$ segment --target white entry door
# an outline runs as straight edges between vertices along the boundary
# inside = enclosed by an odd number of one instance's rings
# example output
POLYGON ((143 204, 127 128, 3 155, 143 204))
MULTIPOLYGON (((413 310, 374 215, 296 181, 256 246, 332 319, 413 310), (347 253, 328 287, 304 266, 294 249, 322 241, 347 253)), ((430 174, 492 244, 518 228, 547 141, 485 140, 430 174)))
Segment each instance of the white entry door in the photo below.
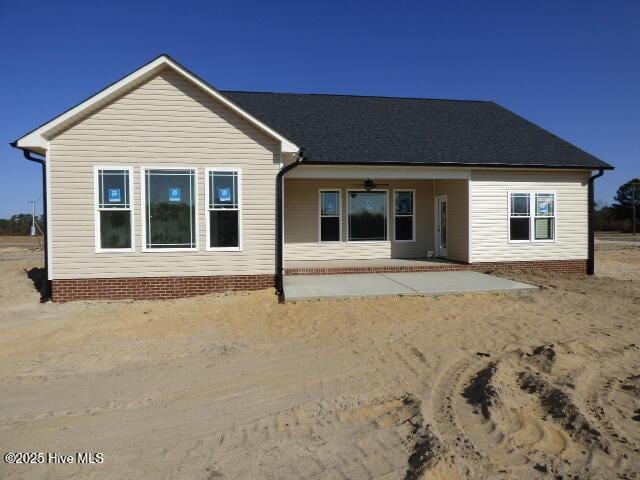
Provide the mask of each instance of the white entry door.
POLYGON ((437 200, 436 227, 436 248, 437 256, 442 257, 447 257, 447 196, 442 197, 438 197, 437 200))

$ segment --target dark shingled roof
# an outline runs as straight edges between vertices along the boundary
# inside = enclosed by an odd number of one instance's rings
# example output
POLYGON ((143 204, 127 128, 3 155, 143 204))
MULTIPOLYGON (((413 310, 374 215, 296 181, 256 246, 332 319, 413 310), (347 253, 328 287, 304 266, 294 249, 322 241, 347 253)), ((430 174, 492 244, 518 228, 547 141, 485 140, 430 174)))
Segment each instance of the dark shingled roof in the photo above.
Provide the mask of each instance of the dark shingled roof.
POLYGON ((305 161, 323 163, 368 163, 453 164, 487 166, 519 166, 569 168, 613 168, 604 162, 493 102, 313 94, 301 94, 222 91, 225 96, 304 150, 305 161))

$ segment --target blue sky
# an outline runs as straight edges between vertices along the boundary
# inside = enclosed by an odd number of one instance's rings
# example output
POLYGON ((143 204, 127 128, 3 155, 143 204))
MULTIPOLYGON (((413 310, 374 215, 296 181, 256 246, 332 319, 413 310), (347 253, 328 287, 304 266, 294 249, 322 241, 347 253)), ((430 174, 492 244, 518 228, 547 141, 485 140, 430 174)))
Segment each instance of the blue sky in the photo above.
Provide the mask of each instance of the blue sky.
POLYGON ((27 201, 40 198, 40 167, 25 160, 8 143, 165 51, 220 89, 307 92, 493 100, 616 166, 597 183, 596 200, 610 202, 617 187, 640 172, 640 2, 539 1, 521 2, 458 1, 316 2, 119 1, 95 2, 88 1, 0 0, 0 57, 3 61, 0 94, 0 218, 31 209, 27 201))

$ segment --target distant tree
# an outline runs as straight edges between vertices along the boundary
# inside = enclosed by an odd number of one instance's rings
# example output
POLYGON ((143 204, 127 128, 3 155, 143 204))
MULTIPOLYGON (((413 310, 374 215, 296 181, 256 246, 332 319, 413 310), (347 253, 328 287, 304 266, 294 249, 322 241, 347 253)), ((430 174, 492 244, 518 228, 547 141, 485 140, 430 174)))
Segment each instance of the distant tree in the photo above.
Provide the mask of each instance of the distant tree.
POLYGON ((640 179, 636 178, 627 182, 619 187, 614 198, 615 203, 611 205, 605 205, 596 209, 595 222, 595 226, 596 230, 612 231, 629 232, 633 232, 633 213, 634 195, 635 193, 636 219, 640 216, 640 179))
MULTIPOLYGON (((18 214, 6 219, 0 219, 0 235, 12 235, 16 236, 21 235, 29 235, 32 222, 32 214, 18 214)), ((43 216, 36 216, 36 221, 40 227, 44 230, 43 216)))
POLYGON ((594 226, 596 231, 631 231, 631 218, 625 218, 621 213, 621 207, 618 205, 613 205, 611 206, 603 206, 595 209, 594 226))
POLYGON ((621 206, 631 208, 635 202, 636 208, 637 210, 640 205, 640 178, 634 178, 618 188, 614 200, 621 206))
POLYGON ((623 209, 627 210, 631 210, 631 230, 635 236, 638 229, 638 213, 640 210, 640 179, 634 178, 620 187, 617 191, 616 195, 614 198, 623 209))

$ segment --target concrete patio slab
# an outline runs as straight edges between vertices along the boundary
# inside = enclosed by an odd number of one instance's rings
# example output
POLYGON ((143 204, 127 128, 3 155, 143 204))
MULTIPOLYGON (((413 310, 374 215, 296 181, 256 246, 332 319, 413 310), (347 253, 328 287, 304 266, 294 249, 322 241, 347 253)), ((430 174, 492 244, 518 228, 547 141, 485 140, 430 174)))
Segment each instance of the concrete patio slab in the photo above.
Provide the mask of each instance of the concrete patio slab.
POLYGON ((537 291, 538 287, 531 285, 477 272, 464 271, 454 272, 419 272, 376 274, 315 275, 302 275, 284 276, 284 294, 285 300, 299 300, 323 298, 340 298, 363 297, 393 295, 437 295, 459 293, 537 291))
POLYGON ((314 298, 333 297, 347 298, 351 297, 408 294, 415 293, 412 289, 388 278, 380 274, 349 274, 347 275, 297 275, 284 277, 284 290, 285 300, 310 299, 314 298))
POLYGON ((505 291, 539 290, 536 286, 482 273, 470 271, 460 272, 424 272, 390 273, 385 276, 420 293, 438 294, 453 293, 479 292, 488 291, 492 292, 505 291))

